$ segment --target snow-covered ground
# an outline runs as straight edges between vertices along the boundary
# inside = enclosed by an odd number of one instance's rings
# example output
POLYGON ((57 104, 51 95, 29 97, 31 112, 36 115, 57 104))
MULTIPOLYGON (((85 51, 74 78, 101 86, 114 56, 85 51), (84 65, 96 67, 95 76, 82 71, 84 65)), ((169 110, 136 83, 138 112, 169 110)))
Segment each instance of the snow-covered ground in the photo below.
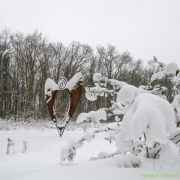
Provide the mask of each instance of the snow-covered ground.
POLYGON ((171 170, 160 170, 158 165, 158 161, 155 162, 155 171, 153 168, 153 162, 151 159, 141 158, 140 168, 119 168, 115 165, 119 157, 118 156, 111 158, 101 159, 90 161, 89 160, 91 156, 97 157, 100 151, 105 151, 111 153, 115 152, 116 148, 113 142, 110 146, 110 144, 104 140, 104 133, 100 133, 96 134, 97 138, 93 139, 91 143, 85 142, 82 148, 77 149, 77 154, 73 162, 69 162, 65 161, 60 165, 60 150, 66 145, 67 141, 72 139, 76 137, 82 136, 84 132, 80 130, 72 131, 66 131, 62 137, 59 136, 56 130, 47 131, 43 132, 36 130, 31 131, 0 131, 0 180, 70 180, 132 180, 148 179, 154 176, 154 179, 166 179, 180 180, 180 172, 175 171, 171 170), (9 154, 6 154, 7 146, 7 138, 12 138, 15 143, 15 154, 13 154, 13 150, 11 149, 9 154), (28 141, 28 148, 26 153, 22 153, 23 147, 23 140, 28 141))

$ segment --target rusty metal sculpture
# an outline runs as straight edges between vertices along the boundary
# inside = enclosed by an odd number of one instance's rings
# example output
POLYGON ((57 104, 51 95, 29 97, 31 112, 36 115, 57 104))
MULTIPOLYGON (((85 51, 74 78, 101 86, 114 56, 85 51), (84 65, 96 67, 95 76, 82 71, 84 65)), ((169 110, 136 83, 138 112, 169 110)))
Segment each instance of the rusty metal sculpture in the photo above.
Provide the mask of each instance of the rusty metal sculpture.
POLYGON ((67 124, 70 120, 71 116, 72 117, 75 110, 77 106, 81 96, 83 88, 83 77, 81 73, 80 72, 76 74, 67 82, 67 81, 64 77, 60 79, 60 80, 57 85, 53 80, 48 78, 46 81, 45 86, 45 93, 46 101, 48 108, 49 113, 52 120, 55 124, 57 129, 60 136, 62 136, 67 124), (54 106, 57 93, 59 90, 63 90, 65 89, 69 92, 70 98, 69 108, 68 111, 62 121, 59 122, 55 112, 54 106))

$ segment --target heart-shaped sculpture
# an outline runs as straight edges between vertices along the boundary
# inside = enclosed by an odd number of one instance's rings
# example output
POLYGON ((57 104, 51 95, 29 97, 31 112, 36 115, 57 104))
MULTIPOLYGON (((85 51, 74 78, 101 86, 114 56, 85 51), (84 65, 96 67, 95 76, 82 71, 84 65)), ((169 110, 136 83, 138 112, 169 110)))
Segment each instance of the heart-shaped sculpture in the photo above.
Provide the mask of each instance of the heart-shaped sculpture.
POLYGON ((46 101, 48 108, 49 113, 52 120, 55 124, 57 128, 59 135, 62 136, 65 129, 77 106, 81 96, 83 88, 83 77, 81 72, 77 73, 67 82, 66 78, 61 78, 57 85, 53 80, 49 78, 46 80, 45 87, 45 95, 46 101), (68 111, 62 121, 59 122, 55 112, 54 105, 56 96, 58 91, 61 90, 65 90, 63 89, 67 89, 69 93, 70 97, 69 107, 68 111))

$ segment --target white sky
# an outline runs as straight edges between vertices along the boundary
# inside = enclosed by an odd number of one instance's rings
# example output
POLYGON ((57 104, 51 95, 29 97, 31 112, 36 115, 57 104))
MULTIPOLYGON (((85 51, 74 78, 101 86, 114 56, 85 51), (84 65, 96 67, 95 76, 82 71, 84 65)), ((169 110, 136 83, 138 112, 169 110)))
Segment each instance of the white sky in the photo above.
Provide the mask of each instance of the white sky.
POLYGON ((16 31, 25 33, 31 33, 37 29, 47 36, 50 41, 61 42, 66 45, 70 44, 73 40, 88 44, 94 48, 98 45, 106 46, 108 43, 116 46, 118 51, 121 53, 127 50, 132 54, 135 59, 141 58, 145 61, 147 61, 155 55, 158 59, 158 60, 166 63, 171 62, 177 62, 180 66, 180 0, 0 0, 0 29, 7 27, 11 29, 14 33, 16 31))

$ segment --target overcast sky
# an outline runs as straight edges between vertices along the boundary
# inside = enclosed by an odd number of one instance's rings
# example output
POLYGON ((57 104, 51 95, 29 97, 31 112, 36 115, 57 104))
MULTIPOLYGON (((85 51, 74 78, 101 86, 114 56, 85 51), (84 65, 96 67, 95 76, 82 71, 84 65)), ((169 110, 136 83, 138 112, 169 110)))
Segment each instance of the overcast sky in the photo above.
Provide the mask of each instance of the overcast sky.
POLYGON ((6 27, 11 29, 14 32, 32 33, 36 29, 40 31, 48 37, 49 41, 60 42, 66 45, 70 44, 73 40, 88 44, 95 48, 98 45, 106 46, 107 44, 111 44, 117 47, 117 50, 121 53, 128 50, 135 59, 141 58, 145 61, 151 60, 153 56, 157 56, 158 60, 166 63, 171 62, 177 62, 180 66, 180 0, 0 0, 0 28, 1 30, 6 27))

